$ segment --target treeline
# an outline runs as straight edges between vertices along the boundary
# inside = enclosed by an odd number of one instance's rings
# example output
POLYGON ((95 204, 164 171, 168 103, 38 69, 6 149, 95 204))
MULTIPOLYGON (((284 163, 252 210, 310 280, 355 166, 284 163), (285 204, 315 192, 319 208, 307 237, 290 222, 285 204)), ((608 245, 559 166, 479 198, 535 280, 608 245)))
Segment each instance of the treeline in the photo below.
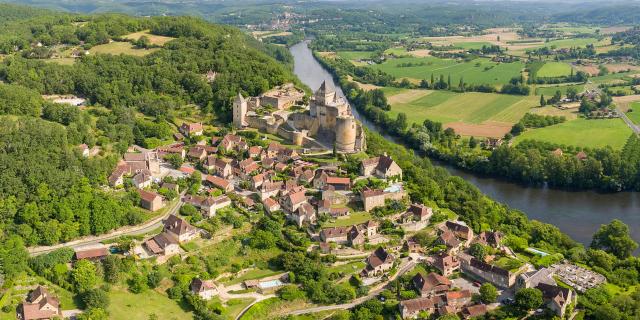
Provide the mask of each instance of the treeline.
POLYGON ((565 122, 567 119, 563 116, 539 115, 538 114, 526 113, 520 121, 514 125, 510 131, 512 135, 516 136, 525 131, 525 128, 540 128, 557 124, 565 122))

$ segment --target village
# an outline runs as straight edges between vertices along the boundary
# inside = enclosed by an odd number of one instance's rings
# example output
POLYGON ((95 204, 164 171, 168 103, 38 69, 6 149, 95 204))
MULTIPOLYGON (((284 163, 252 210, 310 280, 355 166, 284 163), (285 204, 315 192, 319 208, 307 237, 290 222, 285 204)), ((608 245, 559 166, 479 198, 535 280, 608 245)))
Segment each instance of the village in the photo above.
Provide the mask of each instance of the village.
MULTIPOLYGON (((139 206, 150 212, 161 212, 162 230, 132 244, 130 251, 120 253, 160 265, 177 256, 183 259, 190 255, 188 244, 195 241, 211 242, 211 234, 198 226, 200 221, 216 216, 222 209, 262 212, 267 215, 281 216, 312 239, 307 251, 317 251, 320 255, 338 257, 337 266, 353 260, 364 266, 350 274, 370 288, 385 288, 392 280, 401 279, 404 274, 414 274, 406 286, 415 292, 415 297, 401 301, 398 308, 403 319, 423 318, 427 315, 457 314, 467 319, 483 315, 499 306, 512 304, 517 291, 523 288, 535 288, 542 291, 546 309, 535 310, 536 314, 548 313, 563 318, 572 315, 578 294, 606 282, 602 275, 564 261, 555 261, 548 266, 537 268, 504 243, 504 235, 498 231, 486 230, 478 234, 452 213, 420 203, 411 203, 403 182, 403 170, 387 153, 369 156, 361 151, 357 159, 357 168, 346 168, 344 159, 351 149, 342 154, 328 150, 322 152, 261 140, 259 133, 242 127, 226 132, 207 133, 201 123, 184 123, 176 137, 180 142, 150 150, 133 145, 125 154, 109 178, 107 187, 115 192, 134 190, 139 196, 139 206), (478 298, 486 283, 496 289, 498 296, 484 301, 478 298), (185 207, 196 208, 202 220, 180 214, 185 207), (181 187, 187 179, 199 179, 196 189, 181 187), (400 236, 391 230, 401 230, 400 236)), ((222 285, 217 278, 192 278, 189 288, 204 301, 216 297, 220 299, 251 298, 260 301, 270 297, 290 281, 288 272, 278 272, 265 277, 249 278, 229 286, 222 285)), ((30 293, 19 309, 19 319, 44 319, 69 314, 61 310, 59 300, 41 285, 30 293)), ((75 249, 74 260, 100 261, 112 253, 112 244, 96 244, 75 249)), ((334 97, 323 85, 319 94, 334 97)), ((528 247, 535 255, 546 256, 545 252, 528 247)), ((377 291, 372 289, 365 299, 375 299, 377 291)), ((86 156, 90 156, 89 150, 82 149, 86 156)))

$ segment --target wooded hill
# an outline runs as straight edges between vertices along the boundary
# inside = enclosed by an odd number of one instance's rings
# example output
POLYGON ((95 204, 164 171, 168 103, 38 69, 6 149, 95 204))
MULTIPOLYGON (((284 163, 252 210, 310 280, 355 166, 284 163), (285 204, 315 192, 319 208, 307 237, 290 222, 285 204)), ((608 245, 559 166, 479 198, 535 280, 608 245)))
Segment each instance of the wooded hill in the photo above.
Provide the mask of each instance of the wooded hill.
POLYGON ((285 49, 265 46, 232 27, 211 24, 197 18, 177 17, 136 18, 123 15, 74 15, 10 5, 0 5, 0 50, 3 54, 0 66, 0 115, 3 124, 0 130, 0 240, 10 235, 19 235, 26 245, 53 244, 89 234, 100 234, 126 224, 140 223, 148 215, 134 206, 136 195, 101 191, 98 186, 103 185, 121 154, 132 144, 150 144, 169 140, 175 127, 174 111, 188 104, 205 118, 228 123, 232 98, 239 92, 245 95, 257 95, 274 86, 297 81, 288 68, 271 56, 278 57, 286 63, 290 57, 285 49), (38 48, 77 48, 82 51, 114 41, 124 41, 125 35, 143 31, 148 34, 176 38, 161 46, 130 40, 132 46, 154 49, 144 56, 97 54, 82 55, 70 65, 62 65, 48 59, 37 59, 27 53, 38 48), (45 94, 73 94, 87 99, 87 108, 56 104, 42 99, 45 94), (96 157, 84 158, 77 150, 77 146, 84 143, 91 147, 98 145, 102 151, 96 157), (216 80, 210 84, 204 76, 210 70, 217 72, 216 80))

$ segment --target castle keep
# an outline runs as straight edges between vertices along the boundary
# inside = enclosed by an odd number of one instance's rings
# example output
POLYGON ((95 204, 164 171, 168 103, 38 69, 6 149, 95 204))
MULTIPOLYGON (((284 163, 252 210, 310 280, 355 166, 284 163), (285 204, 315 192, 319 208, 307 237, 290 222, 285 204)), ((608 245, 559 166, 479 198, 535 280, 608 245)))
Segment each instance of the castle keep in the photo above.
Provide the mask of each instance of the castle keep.
POLYGON ((289 140, 296 145, 314 148, 331 148, 335 145, 337 151, 349 153, 366 149, 364 132, 361 124, 357 122, 351 112, 351 108, 347 101, 336 94, 335 88, 325 81, 313 95, 308 106, 296 111, 286 110, 294 104, 293 99, 301 100, 304 95, 291 85, 286 85, 275 89, 260 97, 243 98, 239 93, 233 104, 233 125, 238 128, 249 127, 280 136, 289 140))

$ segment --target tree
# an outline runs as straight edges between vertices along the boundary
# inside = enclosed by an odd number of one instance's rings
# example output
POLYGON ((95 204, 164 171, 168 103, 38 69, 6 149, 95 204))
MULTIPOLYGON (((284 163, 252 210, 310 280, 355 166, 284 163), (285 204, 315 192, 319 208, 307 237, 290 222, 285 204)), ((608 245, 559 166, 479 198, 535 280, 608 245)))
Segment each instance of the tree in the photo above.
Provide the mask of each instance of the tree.
POLYGON ((471 245, 469 249, 469 253, 477 259, 483 262, 486 254, 486 251, 483 245, 479 243, 475 243, 471 245))
POLYGON ((521 310, 526 311, 538 308, 543 302, 542 292, 538 289, 534 288, 525 288, 518 291, 515 296, 516 304, 521 310))
POLYGON ((542 107, 546 105, 546 101, 543 94, 541 94, 540 99, 540 106, 542 107))
POLYGON ((129 286, 129 291, 136 294, 142 293, 148 289, 148 280, 146 276, 140 273, 135 273, 132 277, 128 282, 129 286))
POLYGON ((610 223, 606 225, 602 225, 594 235, 591 245, 591 248, 603 250, 612 254, 621 259, 625 259, 632 255, 634 250, 638 248, 638 244, 631 238, 629 228, 627 225, 619 220, 615 219, 610 223))
POLYGON ((79 314, 76 319, 79 320, 108 320, 109 316, 106 310, 98 308, 93 308, 79 314))
POLYGON ((71 272, 71 278, 75 288, 75 291, 81 293, 93 288, 97 283, 97 278, 96 269, 95 265, 91 262, 87 260, 81 260, 76 262, 74 267, 71 272))
POLYGON ((100 289, 91 289, 84 292, 81 296, 81 300, 84 306, 84 309, 91 309, 96 308, 107 309, 110 302, 108 294, 104 290, 100 289))
POLYGON ((164 157, 164 160, 171 164, 172 167, 177 169, 178 168, 183 164, 183 159, 180 154, 170 153, 170 154, 166 154, 164 157))
POLYGON ((27 269, 28 252, 27 252, 22 239, 18 236, 14 235, 5 240, 0 240, 0 272, 4 273, 5 277, 10 280, 14 278, 27 269))
POLYGON ((487 304, 492 303, 496 301, 498 296, 498 292, 496 288, 490 283, 485 283, 480 286, 479 290, 480 298, 482 302, 487 304))

